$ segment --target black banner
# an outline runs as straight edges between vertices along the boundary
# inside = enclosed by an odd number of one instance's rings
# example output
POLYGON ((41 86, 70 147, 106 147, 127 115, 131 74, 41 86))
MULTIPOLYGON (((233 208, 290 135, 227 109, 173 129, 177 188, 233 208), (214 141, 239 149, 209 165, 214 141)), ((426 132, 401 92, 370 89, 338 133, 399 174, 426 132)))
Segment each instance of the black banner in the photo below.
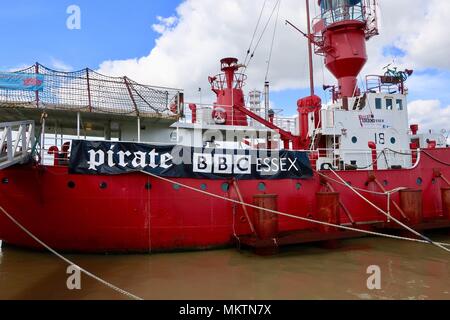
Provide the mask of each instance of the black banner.
POLYGON ((307 179, 312 177, 313 173, 308 156, 306 152, 269 150, 244 150, 197 148, 176 145, 168 146, 159 146, 135 143, 115 142, 96 142, 80 140, 74 140, 72 145, 69 168, 71 174, 89 174, 114 175, 141 171, 145 171, 159 176, 173 178, 189 178, 228 179, 232 177, 242 180, 261 179, 307 179))

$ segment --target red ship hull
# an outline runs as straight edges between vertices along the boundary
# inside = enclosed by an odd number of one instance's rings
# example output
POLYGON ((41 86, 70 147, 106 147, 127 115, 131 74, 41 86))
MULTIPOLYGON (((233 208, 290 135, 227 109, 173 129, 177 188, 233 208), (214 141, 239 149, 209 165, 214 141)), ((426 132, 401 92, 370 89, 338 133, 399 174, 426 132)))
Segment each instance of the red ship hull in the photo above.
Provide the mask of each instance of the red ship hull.
MULTIPOLYGON (((67 167, 37 167, 26 165, 13 167, 0 172, 0 205, 30 231, 52 248, 63 251, 80 252, 148 252, 201 249, 230 246, 236 235, 244 235, 252 233, 241 206, 184 188, 178 188, 172 184, 138 173, 116 176, 97 176, 69 175, 67 167)), ((354 186, 380 192, 374 183, 367 184, 370 174, 374 173, 378 180, 386 184, 386 189, 391 190, 400 187, 422 190, 424 207, 423 212, 425 220, 442 219, 445 211, 440 189, 449 187, 445 180, 436 176, 436 172, 441 172, 443 176, 450 177, 450 167, 422 154, 420 162, 414 169, 374 171, 341 171, 339 175, 354 186)), ((239 187, 245 203, 253 203, 253 196, 260 194, 278 194, 278 211, 302 217, 316 218, 316 195, 323 187, 317 174, 311 180, 239 181, 239 187), (260 183, 265 183, 265 190, 261 187, 260 183)), ((368 205, 345 186, 331 182, 356 222, 367 223, 386 221, 386 217, 368 205)), ((0 238, 10 244, 30 248, 41 249, 39 245, 16 226, 4 215, 0 213, 0 238)), ((238 197, 231 183, 228 192, 224 187, 225 180, 174 179, 176 182, 198 188, 202 187, 211 193, 237 200, 238 197)), ((279 232, 319 229, 316 224, 279 216, 279 232)), ((436 158, 447 162, 450 157, 450 149, 426 150, 436 158)), ((388 203, 385 196, 369 195, 369 199, 385 210, 388 203)), ((349 223, 348 216, 341 212, 341 223, 349 223)), ((399 195, 395 194, 393 200, 399 203, 399 195)), ((393 211, 394 216, 401 219, 399 212, 393 211)))

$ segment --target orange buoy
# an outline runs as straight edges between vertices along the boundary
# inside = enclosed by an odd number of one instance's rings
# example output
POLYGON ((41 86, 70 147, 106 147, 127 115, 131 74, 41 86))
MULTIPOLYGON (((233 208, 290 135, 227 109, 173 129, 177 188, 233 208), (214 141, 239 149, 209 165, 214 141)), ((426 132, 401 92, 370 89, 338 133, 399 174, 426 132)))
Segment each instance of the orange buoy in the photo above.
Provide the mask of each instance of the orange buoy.
MULTIPOLYGON (((259 238, 262 240, 272 239, 277 238, 278 234, 279 219, 278 215, 261 209, 255 209, 254 212, 253 218, 255 230, 259 238)), ((277 204, 278 200, 278 195, 268 195, 255 195, 254 198, 254 202, 253 202, 255 206, 271 210, 277 210, 278 206, 277 204)))
POLYGON ((442 188, 441 191, 442 199, 443 213, 443 217, 447 219, 450 219, 450 188, 442 188))
MULTIPOLYGON (((336 192, 320 192, 316 193, 317 205, 317 219, 320 221, 329 223, 337 225, 340 225, 339 202, 340 194, 336 192)), ((319 232, 328 233, 335 232, 339 229, 336 227, 329 226, 323 225, 318 225, 319 232)))
POLYGON ((401 208, 409 220, 409 225, 417 225, 423 223, 423 199, 421 190, 416 190, 409 189, 400 191, 400 204, 401 208))

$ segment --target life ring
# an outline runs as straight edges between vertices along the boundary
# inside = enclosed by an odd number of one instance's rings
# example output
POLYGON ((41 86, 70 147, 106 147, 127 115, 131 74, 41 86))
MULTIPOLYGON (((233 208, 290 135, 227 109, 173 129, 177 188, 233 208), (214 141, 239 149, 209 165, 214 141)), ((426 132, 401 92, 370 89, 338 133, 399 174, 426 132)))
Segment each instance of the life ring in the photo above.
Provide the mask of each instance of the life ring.
POLYGON ((171 103, 169 108, 170 112, 172 112, 174 114, 178 114, 178 104, 176 102, 172 102, 174 103, 171 103))
POLYGON ((225 109, 220 107, 216 108, 215 108, 212 113, 212 118, 213 118, 215 123, 219 125, 222 125, 226 123, 227 119, 227 114, 225 109))

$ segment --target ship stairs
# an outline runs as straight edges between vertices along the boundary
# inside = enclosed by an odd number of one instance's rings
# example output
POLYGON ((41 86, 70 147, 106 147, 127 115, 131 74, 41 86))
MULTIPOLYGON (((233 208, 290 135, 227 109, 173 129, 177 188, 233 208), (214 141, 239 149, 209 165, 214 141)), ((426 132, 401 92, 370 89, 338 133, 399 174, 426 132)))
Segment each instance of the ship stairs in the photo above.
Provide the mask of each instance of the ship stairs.
POLYGON ((36 140, 35 137, 35 125, 34 121, 19 121, 17 122, 10 122, 0 123, 0 170, 5 169, 17 164, 22 164, 27 162, 31 159, 36 140))

